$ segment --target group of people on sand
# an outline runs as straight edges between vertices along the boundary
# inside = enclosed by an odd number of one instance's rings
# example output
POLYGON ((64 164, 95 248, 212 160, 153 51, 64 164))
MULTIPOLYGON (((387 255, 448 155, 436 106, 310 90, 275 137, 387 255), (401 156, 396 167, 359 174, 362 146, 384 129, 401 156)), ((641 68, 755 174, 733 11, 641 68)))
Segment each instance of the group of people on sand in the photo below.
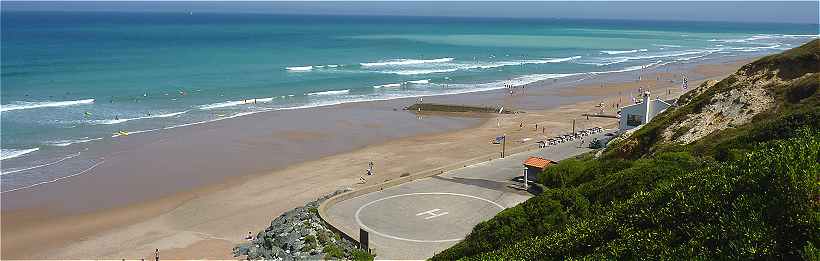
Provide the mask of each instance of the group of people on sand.
MULTIPOLYGON (((366 170, 366 174, 367 176, 371 176, 374 175, 374 170, 373 172, 374 164, 372 161, 370 161, 366 170)), ((360 176, 361 185, 366 183, 366 178, 365 180, 364 176, 360 176)))
POLYGON ((514 89, 521 88, 521 91, 523 94, 525 87, 524 85, 518 86, 515 85, 510 83, 506 83, 505 82, 504 87, 508 89, 509 95, 513 95, 515 93, 514 89))

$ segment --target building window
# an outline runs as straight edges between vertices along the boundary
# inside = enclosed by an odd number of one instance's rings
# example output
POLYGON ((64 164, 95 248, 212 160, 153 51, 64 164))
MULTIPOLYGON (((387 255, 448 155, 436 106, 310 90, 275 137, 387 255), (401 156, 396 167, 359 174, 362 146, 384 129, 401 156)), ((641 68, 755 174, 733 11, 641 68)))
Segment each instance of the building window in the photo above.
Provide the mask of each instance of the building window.
POLYGON ((638 126, 642 124, 642 115, 638 115, 628 114, 627 117, 627 125, 633 127, 638 126))

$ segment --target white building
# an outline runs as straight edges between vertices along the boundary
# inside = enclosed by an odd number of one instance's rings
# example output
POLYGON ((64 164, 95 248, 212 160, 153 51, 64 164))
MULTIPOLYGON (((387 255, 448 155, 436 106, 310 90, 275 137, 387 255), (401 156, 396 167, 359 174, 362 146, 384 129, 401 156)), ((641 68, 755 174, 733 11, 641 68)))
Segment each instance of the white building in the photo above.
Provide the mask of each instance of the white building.
POLYGON ((650 100, 650 92, 644 92, 642 102, 633 105, 622 107, 620 111, 619 127, 620 131, 625 131, 646 123, 671 106, 670 104, 660 99, 650 100))

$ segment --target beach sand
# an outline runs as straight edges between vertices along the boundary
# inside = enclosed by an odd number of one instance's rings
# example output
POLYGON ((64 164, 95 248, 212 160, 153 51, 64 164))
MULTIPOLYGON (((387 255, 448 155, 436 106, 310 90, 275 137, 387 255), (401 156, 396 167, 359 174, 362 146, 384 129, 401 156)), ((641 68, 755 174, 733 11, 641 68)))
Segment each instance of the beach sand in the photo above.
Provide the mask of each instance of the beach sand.
MULTIPOLYGON (((615 129, 618 120, 592 117, 588 119, 580 114, 601 112, 595 105, 604 102, 604 114, 616 114, 613 104, 629 102, 628 93, 637 94, 638 87, 647 88, 662 98, 673 98, 681 94, 678 82, 668 82, 683 71, 690 77, 690 90, 706 79, 718 79, 735 71, 749 60, 716 64, 702 65, 682 71, 644 74, 641 81, 620 82, 604 76, 569 84, 564 88, 552 88, 549 82, 540 87, 528 86, 523 94, 507 95, 505 90, 471 94, 425 98, 425 102, 485 105, 500 105, 523 109, 526 113, 500 116, 500 128, 495 117, 467 117, 463 120, 450 118, 460 116, 425 113, 418 115, 402 111, 394 112, 410 115, 398 120, 433 125, 456 121, 451 126, 434 131, 397 138, 393 135, 344 137, 354 139, 349 152, 335 153, 331 150, 316 157, 304 156, 294 157, 301 160, 287 161, 284 168, 266 171, 255 170, 181 192, 167 192, 160 198, 124 204, 120 201, 99 201, 113 206, 93 211, 54 211, 66 207, 47 202, 37 206, 2 212, 2 259, 125 259, 153 258, 154 249, 159 249, 162 259, 232 259, 230 248, 241 242, 248 231, 258 232, 268 226, 270 221, 281 213, 340 188, 356 187, 369 161, 375 162, 375 176, 368 177, 368 185, 396 178, 403 174, 415 172, 472 158, 499 153, 499 146, 490 143, 497 135, 508 134, 508 147, 535 146, 535 141, 571 131, 573 118, 578 129, 599 126, 615 129), (549 97, 553 99, 550 103, 544 103, 549 97)), ((292 140, 294 144, 318 141, 330 142, 336 138, 326 132, 311 130, 283 130, 269 134, 292 140)), ((328 110, 366 110, 378 107, 386 111, 412 104, 414 100, 350 104, 314 109, 321 113, 328 110)), ((361 123, 352 117, 332 125, 334 129, 357 125, 374 133, 386 131, 393 125, 402 126, 400 122, 385 120, 361 123)), ((135 182, 134 187, 151 191, 151 181, 132 181, 120 174, 117 182, 135 182)), ((245 155, 254 152, 225 147, 236 152, 236 157, 248 157, 252 160, 266 160, 261 156, 245 155)), ((108 197, 109 191, 89 191, 84 200, 108 197)), ((191 155, 191 161, 217 161, 210 164, 219 165, 219 158, 197 159, 191 155)), ((95 177, 84 177, 65 184, 91 182, 95 177)), ((200 155, 181 146, 172 152, 200 155)), ((156 175, 163 175, 162 168, 155 168, 156 175)), ((254 146, 254 140, 247 140, 247 146, 254 146)), ((235 139, 242 139, 241 135, 233 134, 235 139)))

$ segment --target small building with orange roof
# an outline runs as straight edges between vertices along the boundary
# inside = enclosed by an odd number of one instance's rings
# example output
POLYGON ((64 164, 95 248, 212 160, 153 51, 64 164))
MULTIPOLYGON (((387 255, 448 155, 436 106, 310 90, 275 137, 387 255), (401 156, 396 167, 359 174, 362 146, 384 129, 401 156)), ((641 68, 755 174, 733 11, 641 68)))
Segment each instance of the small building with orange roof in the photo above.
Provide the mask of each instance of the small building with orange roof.
POLYGON ((552 165, 558 164, 557 162, 539 157, 532 156, 523 162, 523 165, 526 169, 527 175, 529 180, 536 180, 538 173, 542 172, 548 167, 552 165))

